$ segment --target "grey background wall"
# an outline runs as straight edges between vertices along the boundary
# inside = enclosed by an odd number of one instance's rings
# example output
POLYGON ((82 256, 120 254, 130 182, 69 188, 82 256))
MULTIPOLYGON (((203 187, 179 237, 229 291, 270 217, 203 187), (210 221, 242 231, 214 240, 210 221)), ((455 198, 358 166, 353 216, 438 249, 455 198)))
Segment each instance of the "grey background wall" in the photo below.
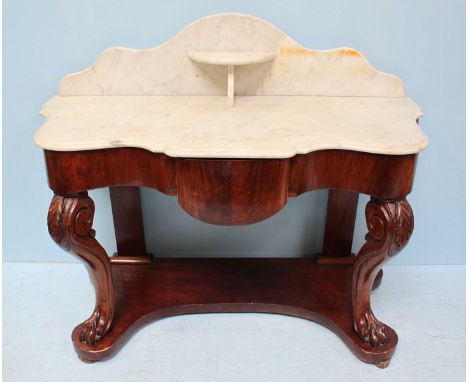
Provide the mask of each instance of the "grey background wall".
MULTIPOLYGON (((420 155, 413 193, 408 198, 414 209, 416 225, 413 237, 404 253, 396 258, 392 263, 419 264, 460 264, 465 262, 465 4, 462 0, 341 0, 313 1, 229 0, 167 1, 143 0, 3 0, 3 58, 3 257, 11 261, 75 261, 72 257, 62 252, 47 235, 46 216, 52 192, 48 189, 42 153, 33 143, 33 133, 44 121, 38 114, 43 103, 56 93, 59 80, 64 74, 87 68, 106 47, 119 46, 142 48, 155 46, 165 41, 188 23, 206 15, 222 12, 239 12, 252 14, 275 24, 303 45, 318 49, 348 46, 361 50, 376 68, 399 75, 406 85, 406 91, 426 112, 420 124, 430 139, 430 147, 420 155)), ((321 250, 327 193, 320 191, 292 199, 279 214, 259 224, 240 228, 211 226, 194 220, 178 207, 175 199, 144 188, 142 192, 148 249, 154 254, 185 256, 307 256, 321 250)), ((97 205, 95 226, 98 238, 111 254, 115 249, 108 189, 90 192, 97 205)), ((362 244, 365 232, 363 209, 367 197, 361 196, 354 246, 362 244)))

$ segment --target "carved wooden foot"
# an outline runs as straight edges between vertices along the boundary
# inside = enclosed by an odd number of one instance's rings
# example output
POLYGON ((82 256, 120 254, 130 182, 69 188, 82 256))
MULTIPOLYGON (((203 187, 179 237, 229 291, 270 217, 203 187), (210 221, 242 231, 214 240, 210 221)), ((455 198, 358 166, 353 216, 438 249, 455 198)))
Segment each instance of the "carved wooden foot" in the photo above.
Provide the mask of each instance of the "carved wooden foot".
POLYGON ((112 277, 110 261, 105 251, 95 238, 95 232, 92 227, 94 212, 94 204, 91 198, 85 192, 71 195, 54 195, 48 213, 48 227, 51 237, 61 248, 74 254, 84 262, 96 292, 96 307, 90 318, 80 325, 81 329, 77 338, 83 345, 92 346, 98 343, 105 336, 111 325, 114 314, 114 302, 112 277))
POLYGON ((388 341, 389 327, 377 320, 372 311, 370 303, 371 290, 375 279, 384 262, 396 254, 406 245, 413 231, 414 223, 412 210, 406 199, 394 200, 383 200, 375 198, 371 198, 366 207, 366 219, 369 232, 366 236, 366 242, 358 253, 354 266, 352 291, 354 328, 357 334, 367 343, 374 347, 384 346, 388 341))

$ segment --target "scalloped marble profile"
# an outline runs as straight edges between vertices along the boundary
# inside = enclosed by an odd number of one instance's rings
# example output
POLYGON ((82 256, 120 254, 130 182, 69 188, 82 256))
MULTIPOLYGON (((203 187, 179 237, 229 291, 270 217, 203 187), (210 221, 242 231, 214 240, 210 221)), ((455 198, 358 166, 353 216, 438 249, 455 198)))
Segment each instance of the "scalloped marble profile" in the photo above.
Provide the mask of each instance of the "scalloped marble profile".
POLYGON ((60 84, 59 96, 92 95, 226 95, 226 68, 191 61, 186 53, 199 51, 254 52, 275 52, 275 60, 236 68, 236 96, 259 95, 298 95, 404 97, 403 83, 398 77, 375 70, 359 51, 349 48, 341 48, 329 50, 315 50, 303 47, 270 23, 249 15, 233 13, 212 15, 191 23, 162 45, 147 49, 135 49, 116 47, 105 50, 90 68, 64 76, 60 84))
POLYGON ((415 121, 423 112, 414 102, 405 96, 402 82, 398 77, 375 70, 360 52, 347 48, 320 51, 304 48, 273 25, 255 17, 241 14, 220 14, 203 18, 190 24, 161 46, 148 49, 111 48, 103 52, 94 64, 84 71, 67 75, 61 81, 59 95, 51 99, 42 109, 48 121, 36 132, 35 143, 44 149, 59 151, 84 150, 118 147, 137 147, 178 157, 282 158, 324 149, 343 149, 394 155, 418 153, 427 147, 427 138, 415 121), (226 103, 227 67, 193 61, 194 54, 203 60, 236 60, 245 64, 236 67, 236 107, 230 108, 226 103))
POLYGON ((51 99, 42 110, 48 121, 36 134, 35 141, 42 148, 58 151, 73 151, 120 147, 137 147, 175 157, 240 158, 285 158, 318 150, 331 149, 344 149, 383 154, 399 155, 416 153, 427 147, 427 139, 415 121, 422 115, 421 109, 408 98, 284 96, 237 97, 235 108, 227 106, 225 97, 159 96, 130 96, 108 97, 97 96, 63 97, 58 96, 51 99))

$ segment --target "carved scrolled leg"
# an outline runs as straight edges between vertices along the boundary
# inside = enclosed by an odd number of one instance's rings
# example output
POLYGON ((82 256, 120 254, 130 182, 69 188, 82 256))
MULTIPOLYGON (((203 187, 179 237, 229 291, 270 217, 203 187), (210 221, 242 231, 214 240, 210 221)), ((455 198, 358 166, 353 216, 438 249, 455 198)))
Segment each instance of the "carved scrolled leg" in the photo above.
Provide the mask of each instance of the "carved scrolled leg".
POLYGON ((376 319, 372 311, 370 303, 370 295, 375 278, 385 261, 399 252, 407 243, 412 233, 414 225, 413 213, 409 204, 405 198, 398 200, 384 200, 372 197, 366 207, 366 219, 368 230, 365 243, 359 252, 354 265, 352 290, 353 300, 353 312, 354 328, 357 334, 367 343, 374 347, 384 346, 388 341, 387 326, 376 319))
POLYGON ((105 251, 95 238, 95 232, 92 228, 94 212, 94 204, 87 192, 71 195, 54 195, 48 213, 48 229, 52 238, 61 248, 74 254, 84 262, 96 292, 96 303, 95 308, 89 319, 83 322, 79 337, 80 341, 90 346, 97 344, 105 335, 109 329, 113 319, 114 309, 113 289, 111 267, 109 259, 105 251))

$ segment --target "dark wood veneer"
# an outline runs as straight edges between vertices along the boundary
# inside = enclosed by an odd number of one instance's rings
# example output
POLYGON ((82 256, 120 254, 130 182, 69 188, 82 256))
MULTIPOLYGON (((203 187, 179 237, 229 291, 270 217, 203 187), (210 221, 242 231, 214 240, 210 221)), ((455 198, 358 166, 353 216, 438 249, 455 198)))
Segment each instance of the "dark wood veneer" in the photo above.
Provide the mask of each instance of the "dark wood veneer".
POLYGON ((325 231, 322 255, 335 257, 340 256, 350 256, 351 254, 356 214, 358 202, 359 194, 355 192, 344 190, 337 190, 333 189, 329 191, 327 207, 327 216, 325 226, 325 231))
POLYGON ((292 315, 316 321, 336 332, 360 359, 386 368, 396 347, 397 335, 391 328, 378 320, 372 312, 370 301, 371 290, 380 284, 383 263, 400 251, 408 241, 413 229, 413 213, 405 197, 411 190, 417 155, 394 156, 335 150, 319 151, 284 159, 208 159, 174 158, 135 147, 73 152, 44 151, 50 186, 54 193, 48 216, 49 235, 65 250, 74 254, 86 264, 96 292, 96 306, 91 316, 73 331, 72 338, 76 351, 82 360, 95 361, 111 357, 139 327, 152 320, 177 314, 215 312, 266 312, 292 315), (231 225, 250 224, 265 219, 279 211, 286 203, 287 197, 322 188, 330 188, 323 256, 314 261, 310 259, 215 260, 211 259, 158 259, 152 263, 146 255, 138 186, 151 187, 168 195, 177 195, 180 206, 197 219, 214 224, 231 225), (111 186, 111 198, 119 254, 111 259, 97 241, 92 227, 94 206, 86 191, 90 189, 111 186), (355 257, 351 253, 351 248, 358 193, 372 195, 366 207, 367 234, 365 243, 355 257))
POLYGON ((160 154, 137 148, 117 148, 97 150, 64 152, 44 150, 49 183, 49 187, 56 193, 71 194, 98 188, 114 186, 143 186, 156 189, 168 195, 176 195, 175 168, 176 159, 160 154))
POLYGON ((254 223, 272 216, 286 204, 288 195, 288 160, 227 160, 179 159, 177 163, 177 189, 179 205, 188 213, 201 221, 221 225, 241 225, 254 223))
POLYGON ((70 194, 107 186, 143 186, 153 188, 168 195, 178 195, 179 206, 198 219, 214 224, 227 225, 251 224, 267 218, 280 210, 286 202, 286 195, 292 196, 318 189, 341 189, 386 198, 400 198, 406 196, 411 190, 417 155, 394 156, 337 150, 325 150, 283 159, 196 159, 174 158, 136 148, 118 148, 112 149, 71 152, 44 151, 50 187, 55 193, 70 194))
POLYGON ((397 198, 406 196, 411 190, 416 164, 417 154, 405 155, 391 155, 375 154, 345 150, 323 150, 293 157, 290 164, 290 185, 289 192, 290 196, 295 196, 308 191, 319 189, 340 189, 387 198, 397 198))
POLYGON ((117 247, 117 255, 123 257, 147 257, 145 241, 143 221, 141 208, 140 193, 139 187, 131 186, 113 186, 109 188, 117 247))
POLYGON ((139 328, 153 321, 167 317, 192 313, 245 312, 273 313, 294 316, 317 322, 336 332, 357 357, 366 362, 382 365, 393 355, 398 339, 397 334, 387 326, 388 341, 384 346, 374 347, 367 343, 363 343, 353 330, 352 299, 351 281, 353 274, 353 265, 316 265, 312 259, 175 259, 160 258, 151 265, 112 265, 112 272, 116 294, 116 311, 114 324, 102 341, 91 346, 78 339, 84 324, 77 325, 72 335, 74 347, 80 357, 87 361, 96 361, 112 357, 139 328))

